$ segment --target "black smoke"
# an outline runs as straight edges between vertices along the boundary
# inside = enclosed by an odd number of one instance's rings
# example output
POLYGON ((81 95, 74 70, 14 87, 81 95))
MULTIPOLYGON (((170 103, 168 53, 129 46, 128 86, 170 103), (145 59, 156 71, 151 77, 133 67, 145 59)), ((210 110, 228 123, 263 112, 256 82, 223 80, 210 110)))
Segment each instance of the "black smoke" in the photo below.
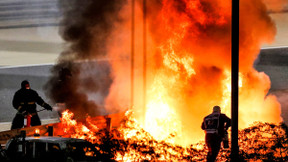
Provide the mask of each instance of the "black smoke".
POLYGON ((107 53, 106 43, 109 36, 114 29, 114 23, 122 21, 121 20, 118 15, 125 1, 113 0, 106 1, 100 0, 59 0, 59 8, 63 15, 60 25, 59 33, 65 42, 65 48, 61 54, 59 55, 57 64, 51 69, 52 75, 51 77, 45 86, 46 94, 54 103, 65 103, 67 108, 69 109, 77 115, 96 115, 103 114, 104 111, 102 107, 103 100, 108 93, 112 80, 110 77, 110 70, 109 63, 103 59, 107 53))

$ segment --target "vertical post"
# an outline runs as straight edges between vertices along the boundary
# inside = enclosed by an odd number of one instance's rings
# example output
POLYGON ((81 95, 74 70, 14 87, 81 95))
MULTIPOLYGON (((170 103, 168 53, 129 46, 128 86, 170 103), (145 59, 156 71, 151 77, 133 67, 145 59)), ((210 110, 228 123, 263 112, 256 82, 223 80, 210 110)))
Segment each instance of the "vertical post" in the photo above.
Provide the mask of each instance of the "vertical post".
POLYGON ((22 130, 21 129, 20 135, 22 138, 22 154, 25 155, 26 153, 26 140, 25 142, 26 135, 26 131, 22 130))
POLYGON ((231 109, 232 123, 231 144, 231 161, 238 161, 239 156, 238 137, 238 93, 239 67, 239 0, 232 0, 232 22, 231 43, 231 53, 232 57, 231 66, 231 78, 232 76, 231 83, 231 88, 232 86, 231 95, 231 109))
POLYGON ((146 0, 143 0, 143 108, 146 109, 146 15, 147 14, 146 7, 146 0))
POLYGON ((47 133, 48 131, 48 136, 53 136, 53 126, 48 126, 47 133))
POLYGON ((135 0, 131 0, 131 103, 130 108, 132 108, 134 104, 134 43, 135 39, 133 38, 135 38, 134 34, 135 28, 134 29, 135 21, 135 0))
POLYGON ((112 125, 111 122, 111 118, 109 117, 105 117, 106 121, 106 129, 109 133, 111 130, 112 125))

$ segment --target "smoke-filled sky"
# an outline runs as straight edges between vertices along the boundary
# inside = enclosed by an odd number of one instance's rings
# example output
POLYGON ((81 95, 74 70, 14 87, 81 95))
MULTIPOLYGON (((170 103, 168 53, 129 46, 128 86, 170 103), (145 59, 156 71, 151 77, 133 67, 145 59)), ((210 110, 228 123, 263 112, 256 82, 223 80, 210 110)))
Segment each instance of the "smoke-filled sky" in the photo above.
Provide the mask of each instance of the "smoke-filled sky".
MULTIPOLYGON (((143 24, 142 1, 136 1, 135 8, 135 33, 134 84, 134 105, 132 105, 136 117, 146 130, 155 136, 161 139, 160 135, 177 134, 177 143, 185 144, 197 141, 202 138, 203 132, 200 128, 203 118, 211 112, 214 105, 222 106, 222 111, 230 117, 230 99, 231 35, 231 2, 220 0, 148 0, 147 5, 147 28, 146 35, 147 41, 146 52, 146 78, 143 78, 143 24), (146 79, 146 107, 143 107, 143 79, 146 79)), ((124 111, 130 108, 131 76, 131 0, 124 1, 112 0, 107 2, 99 0, 72 0, 62 2, 64 17, 60 33, 67 44, 67 49, 60 54, 58 63, 53 70, 54 75, 46 85, 48 94, 57 102, 65 102, 68 108, 78 113, 96 115, 105 112, 115 113, 124 111), (97 101, 100 95, 105 102, 97 101), (110 64, 99 63, 104 59, 110 64)), ((253 68, 253 64, 263 43, 272 43, 276 32, 274 21, 269 17, 267 7, 263 0, 240 0, 240 75, 239 108, 239 125, 243 128, 256 121, 281 122, 280 105, 275 96, 267 95, 270 85, 270 78, 262 72, 258 72, 253 68)), ((270 7, 274 9, 284 5, 285 1, 278 0, 279 5, 270 7)))

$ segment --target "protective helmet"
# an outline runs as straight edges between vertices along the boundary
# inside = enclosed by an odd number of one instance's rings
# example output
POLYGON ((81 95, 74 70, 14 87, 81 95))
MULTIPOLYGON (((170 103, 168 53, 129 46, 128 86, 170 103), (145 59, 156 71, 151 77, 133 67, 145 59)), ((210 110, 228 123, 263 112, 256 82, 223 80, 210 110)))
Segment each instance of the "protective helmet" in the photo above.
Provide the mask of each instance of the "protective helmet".
POLYGON ((221 109, 220 106, 214 106, 213 109, 213 113, 221 113, 221 109))
POLYGON ((28 81, 26 80, 25 80, 21 82, 21 87, 22 89, 26 89, 26 86, 27 84, 30 85, 28 81))

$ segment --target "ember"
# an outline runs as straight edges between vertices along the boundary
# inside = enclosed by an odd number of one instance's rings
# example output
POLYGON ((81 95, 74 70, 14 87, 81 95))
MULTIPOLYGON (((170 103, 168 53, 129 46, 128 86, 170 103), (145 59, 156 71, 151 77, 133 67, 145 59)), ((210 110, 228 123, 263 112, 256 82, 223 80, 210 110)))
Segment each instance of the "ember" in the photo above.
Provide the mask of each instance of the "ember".
MULTIPOLYGON (((60 125, 64 130, 65 137, 69 137, 85 139, 95 144, 96 149, 99 150, 98 157, 103 158, 114 159, 118 161, 158 160, 184 160, 188 161, 193 160, 203 160, 204 156, 204 151, 196 149, 197 145, 192 145, 186 148, 172 144, 166 140, 157 140, 149 133, 143 129, 133 117, 133 111, 127 111, 125 117, 122 121, 120 127, 109 132, 104 129, 94 129, 97 125, 85 125, 81 122, 79 122, 73 118, 73 113, 68 111, 64 111, 62 116, 60 125)), ((54 134, 63 134, 60 129, 56 129, 59 131, 54 134)), ((199 149, 199 145, 203 149, 203 144, 197 144, 199 149)), ((175 137, 171 136, 170 138, 172 139, 175 137)))
MULTIPOLYGON (((85 139, 93 143, 98 151, 95 156, 101 160, 132 161, 141 161, 145 160, 152 161, 204 161, 206 153, 205 144, 202 142, 185 147, 173 144, 166 139, 164 140, 157 140, 148 132, 143 129, 135 119, 132 111, 127 111, 125 116, 121 122, 121 126, 109 132, 105 129, 94 129, 96 125, 87 124, 85 127, 82 122, 76 121, 73 117, 73 113, 65 111, 61 120, 62 128, 68 128, 64 130, 67 137, 73 137, 85 139)), ((288 137, 287 139, 288 128, 285 124, 277 125, 269 123, 264 123, 258 122, 249 127, 239 131, 239 142, 241 158, 245 160, 254 160, 261 159, 281 161, 288 158, 288 137)), ((225 161, 229 159, 230 149, 222 149, 217 160, 221 161, 225 161)), ((174 136, 168 137, 173 141, 174 136)), ((92 154, 89 150, 86 154, 92 154)), ((54 132, 57 134, 60 132, 54 132)))

